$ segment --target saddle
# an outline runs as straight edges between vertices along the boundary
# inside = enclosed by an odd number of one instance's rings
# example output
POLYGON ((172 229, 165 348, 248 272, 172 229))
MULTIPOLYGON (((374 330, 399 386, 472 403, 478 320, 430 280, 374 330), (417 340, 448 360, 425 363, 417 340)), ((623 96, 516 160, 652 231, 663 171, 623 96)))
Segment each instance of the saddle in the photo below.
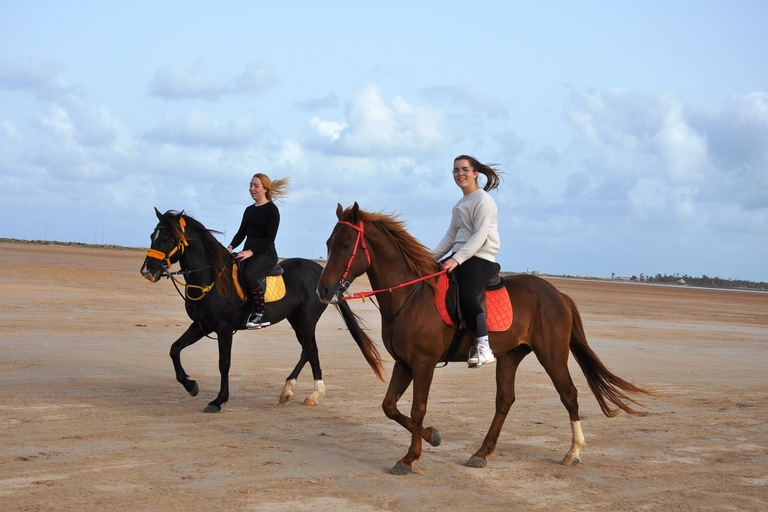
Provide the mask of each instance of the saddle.
MULTIPOLYGON (((264 279, 258 281, 264 291, 265 303, 274 302, 280 300, 286 295, 286 286, 283 278, 284 270, 282 266, 278 263, 269 271, 264 279)), ((246 290, 245 281, 242 275, 242 266, 236 261, 233 271, 233 278, 236 277, 235 281, 238 287, 238 294, 242 290, 246 290)), ((245 295, 242 293, 241 298, 245 295)))
MULTIPOLYGON (((506 331, 511 326, 513 318, 513 312, 509 296, 505 288, 505 279, 499 274, 500 266, 496 264, 497 268, 496 272, 485 286, 485 301, 487 309, 487 327, 489 332, 506 331)), ((448 325, 457 329, 464 326, 464 320, 459 307, 458 294, 458 283, 450 278, 446 273, 439 277, 437 285, 437 292, 435 298, 435 305, 443 321, 448 325)))

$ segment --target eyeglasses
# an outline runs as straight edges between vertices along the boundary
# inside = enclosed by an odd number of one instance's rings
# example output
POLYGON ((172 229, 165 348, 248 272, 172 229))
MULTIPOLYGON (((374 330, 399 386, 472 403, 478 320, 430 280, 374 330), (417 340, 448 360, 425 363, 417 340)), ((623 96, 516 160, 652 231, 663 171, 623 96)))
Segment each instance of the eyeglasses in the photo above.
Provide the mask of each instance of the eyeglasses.
POLYGON ((466 174, 473 172, 473 170, 469 168, 466 168, 460 169, 457 168, 452 170, 453 175, 466 174))

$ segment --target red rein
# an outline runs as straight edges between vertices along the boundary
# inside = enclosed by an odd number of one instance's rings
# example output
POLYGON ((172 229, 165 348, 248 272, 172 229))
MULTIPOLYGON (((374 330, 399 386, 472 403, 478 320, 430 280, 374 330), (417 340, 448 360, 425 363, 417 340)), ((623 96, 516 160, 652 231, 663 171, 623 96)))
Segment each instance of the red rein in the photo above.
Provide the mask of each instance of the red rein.
MULTIPOLYGON (((358 246, 362 243, 362 247, 365 252, 369 267, 371 263, 371 259, 364 240, 364 225, 361 219, 359 227, 347 221, 339 221, 338 224, 343 224, 349 226, 358 231, 357 237, 351 258, 341 279, 342 286, 344 284, 349 273, 352 264, 356 255, 358 246)), ((411 285, 440 275, 446 273, 446 270, 440 270, 442 271, 423 277, 389 288, 372 291, 363 292, 359 292, 347 297, 342 297, 343 300, 361 299, 364 301, 366 297, 387 291, 390 291, 411 285)))

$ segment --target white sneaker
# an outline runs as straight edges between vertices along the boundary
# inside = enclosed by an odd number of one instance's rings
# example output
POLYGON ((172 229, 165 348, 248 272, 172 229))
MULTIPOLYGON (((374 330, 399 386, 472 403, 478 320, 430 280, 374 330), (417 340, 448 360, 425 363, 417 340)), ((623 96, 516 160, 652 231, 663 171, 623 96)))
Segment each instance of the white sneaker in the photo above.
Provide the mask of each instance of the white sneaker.
POLYGON ((490 348, 483 345, 478 345, 474 353, 470 352, 470 356, 468 360, 468 367, 477 367, 495 362, 495 356, 490 348))
POLYGON ((252 314, 246 323, 246 329, 259 329, 263 326, 261 321, 263 314, 252 314))

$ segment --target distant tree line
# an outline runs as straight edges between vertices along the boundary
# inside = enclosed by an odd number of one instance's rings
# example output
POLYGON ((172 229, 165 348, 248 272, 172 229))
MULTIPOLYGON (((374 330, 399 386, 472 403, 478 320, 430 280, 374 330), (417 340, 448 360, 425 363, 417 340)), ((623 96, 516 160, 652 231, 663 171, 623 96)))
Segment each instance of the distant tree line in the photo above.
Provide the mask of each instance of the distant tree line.
POLYGON ((738 280, 724 279, 717 277, 710 277, 706 275, 699 277, 693 277, 686 274, 681 276, 680 274, 670 275, 657 274, 654 276, 646 276, 641 273, 639 277, 633 275, 629 281, 652 283, 686 285, 700 287, 731 289, 746 289, 753 290, 768 291, 768 283, 764 282, 756 282, 745 280, 738 280))

